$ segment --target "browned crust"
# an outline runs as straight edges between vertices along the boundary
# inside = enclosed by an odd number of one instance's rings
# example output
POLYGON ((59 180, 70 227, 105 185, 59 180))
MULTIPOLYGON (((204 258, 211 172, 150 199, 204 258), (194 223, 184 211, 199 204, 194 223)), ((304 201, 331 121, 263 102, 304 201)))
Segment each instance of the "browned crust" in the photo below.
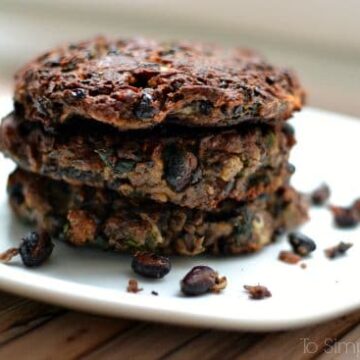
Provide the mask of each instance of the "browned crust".
POLYGON ((293 111, 300 109, 304 102, 304 93, 296 76, 290 71, 273 66, 256 53, 242 49, 225 49, 214 46, 181 42, 165 43, 142 39, 114 40, 99 37, 88 41, 66 45, 47 52, 24 66, 16 75, 15 101, 23 106, 27 120, 41 121, 48 127, 53 127, 68 120, 75 115, 113 125, 122 130, 148 128, 160 123, 175 122, 191 126, 224 126, 236 124, 245 120, 260 119, 265 122, 273 119, 284 120, 290 117, 293 111))

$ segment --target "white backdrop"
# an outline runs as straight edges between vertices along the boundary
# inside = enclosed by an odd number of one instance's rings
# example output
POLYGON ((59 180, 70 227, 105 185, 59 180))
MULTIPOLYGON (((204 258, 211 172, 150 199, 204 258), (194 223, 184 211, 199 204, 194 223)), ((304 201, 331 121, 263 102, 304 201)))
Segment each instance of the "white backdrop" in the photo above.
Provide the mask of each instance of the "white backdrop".
POLYGON ((360 103, 358 99, 360 92, 360 0, 304 0, 300 2, 285 0, 223 0, 219 1, 199 0, 70 0, 47 1, 43 0, 0 0, 0 82, 8 84, 15 69, 32 56, 62 41, 81 39, 89 37, 94 34, 141 35, 162 38, 185 38, 220 42, 258 48, 274 61, 292 66, 297 69, 310 93, 310 102, 315 105, 360 116, 360 103))

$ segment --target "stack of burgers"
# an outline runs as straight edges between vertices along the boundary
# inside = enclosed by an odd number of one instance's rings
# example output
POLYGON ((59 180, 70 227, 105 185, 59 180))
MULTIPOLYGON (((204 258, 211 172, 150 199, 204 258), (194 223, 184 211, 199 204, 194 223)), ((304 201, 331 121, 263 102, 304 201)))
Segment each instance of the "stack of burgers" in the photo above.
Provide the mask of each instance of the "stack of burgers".
POLYGON ((95 246, 122 252, 141 250, 186 255, 195 255, 205 252, 217 254, 236 254, 260 250, 284 231, 294 228, 306 220, 306 208, 301 197, 288 183, 295 169, 288 161, 290 151, 295 143, 293 128, 285 121, 303 105, 304 93, 295 75, 289 71, 272 66, 257 54, 248 50, 220 48, 208 45, 181 43, 162 43, 142 39, 110 40, 101 37, 89 41, 63 46, 46 53, 24 66, 16 75, 14 100, 15 110, 1 121, 0 146, 3 153, 15 161, 18 167, 9 177, 8 190, 11 205, 17 215, 47 231, 53 236, 78 246, 95 246))

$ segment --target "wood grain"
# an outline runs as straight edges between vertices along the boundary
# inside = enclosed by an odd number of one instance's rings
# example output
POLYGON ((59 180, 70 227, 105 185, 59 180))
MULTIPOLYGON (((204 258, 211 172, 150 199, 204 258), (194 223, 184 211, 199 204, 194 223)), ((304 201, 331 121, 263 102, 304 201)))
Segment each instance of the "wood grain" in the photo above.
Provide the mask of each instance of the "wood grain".
POLYGON ((329 341, 337 339, 341 337, 353 328, 355 324, 359 323, 360 319, 360 312, 358 311, 350 315, 322 324, 293 331, 279 333, 269 334, 262 340, 246 351, 238 355, 236 359, 242 360, 249 359, 284 359, 298 360, 311 359, 316 355, 321 354, 326 347, 329 341), (306 341, 307 347, 303 346, 306 341))
POLYGON ((187 359, 202 359, 200 360, 220 359, 225 360, 230 359, 234 359, 235 355, 244 351, 251 346, 262 339, 263 335, 254 333, 226 332, 213 331, 213 332, 203 334, 192 341, 187 343, 186 345, 164 356, 164 359, 178 360, 187 359))
POLYGON ((68 359, 74 359, 95 349, 116 335, 127 330, 134 323, 129 321, 92 316, 79 313, 71 312, 50 321, 28 333, 7 343, 0 347, 0 359, 16 359, 29 360, 34 359, 38 360, 47 359, 59 360, 68 359))
POLYGON ((342 337, 336 339, 333 344, 325 349, 323 353, 319 358, 319 360, 351 360, 360 358, 360 325, 358 324, 354 329, 346 334, 342 337))
POLYGON ((219 359, 248 359, 257 360, 268 359, 285 360, 312 359, 320 356, 321 360, 355 359, 360 356, 360 311, 323 324, 287 332, 263 333, 227 332, 170 326, 101 317, 74 312, 5 294, 0 292, 0 359, 56 359, 84 359, 88 360, 105 359, 156 359, 171 360, 194 359, 198 360, 219 359))
POLYGON ((20 298, 2 293, 0 293, 0 345, 5 343, 27 332, 43 323, 44 323, 64 312, 65 310, 52 306, 20 298))
POLYGON ((204 330, 166 326, 155 324, 144 324, 128 332, 122 334, 111 342, 85 358, 86 360, 105 359, 109 360, 118 359, 121 353, 121 358, 134 360, 139 359, 143 360, 158 359, 165 355, 175 348, 179 347, 195 338, 200 334, 204 333, 204 330))
MULTIPOLYGON (((199 359, 203 360, 212 359, 256 359, 263 360, 272 359, 283 360, 311 359, 315 356, 322 353, 329 342, 340 337, 360 321, 360 312, 355 313, 327 323, 294 331, 266 334, 227 332, 210 332, 202 334, 178 348, 165 355, 162 359, 180 360, 185 359, 199 359), (304 347, 304 339, 307 339, 307 347, 304 347)), ((360 327, 357 332, 359 338, 360 336, 360 327)))

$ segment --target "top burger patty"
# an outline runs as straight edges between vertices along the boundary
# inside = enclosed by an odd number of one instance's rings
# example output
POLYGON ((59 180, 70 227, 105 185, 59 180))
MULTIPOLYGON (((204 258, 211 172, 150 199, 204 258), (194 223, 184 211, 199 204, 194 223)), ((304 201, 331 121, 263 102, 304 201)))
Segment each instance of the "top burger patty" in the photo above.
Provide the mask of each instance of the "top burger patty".
POLYGON ((113 40, 100 37, 88 41, 66 45, 47 52, 24 66, 16 75, 15 102, 24 108, 26 118, 31 121, 41 121, 46 127, 51 128, 66 121, 75 115, 109 124, 123 130, 148 128, 161 123, 174 122, 189 126, 224 126, 233 125, 246 120, 284 120, 290 117, 293 111, 301 109, 304 99, 304 92, 294 74, 290 71, 273 66, 256 53, 242 49, 225 49, 214 46, 199 44, 190 44, 182 42, 164 43, 143 39, 113 40))

